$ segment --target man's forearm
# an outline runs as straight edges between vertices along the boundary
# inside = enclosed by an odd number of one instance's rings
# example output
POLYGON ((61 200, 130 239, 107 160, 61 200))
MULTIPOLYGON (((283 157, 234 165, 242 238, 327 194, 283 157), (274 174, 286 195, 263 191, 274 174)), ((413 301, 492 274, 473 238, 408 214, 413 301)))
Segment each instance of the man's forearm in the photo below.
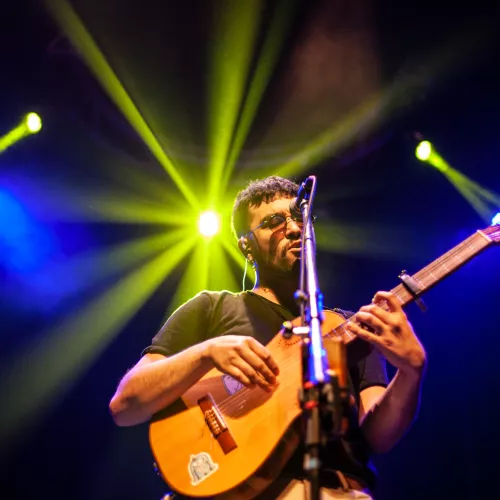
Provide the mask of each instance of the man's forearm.
POLYGON ((417 413, 419 405, 421 388, 424 372, 424 367, 420 370, 405 372, 399 370, 380 399, 366 414, 361 424, 361 428, 370 446, 375 453, 383 453, 390 450, 403 436, 411 425, 417 413))
POLYGON ((171 357, 138 366, 129 371, 121 381, 115 394, 110 403, 110 410, 116 424, 122 426, 129 426, 138 424, 149 420, 151 416, 176 400, 212 368, 212 363, 205 355, 205 342, 189 348, 171 357))

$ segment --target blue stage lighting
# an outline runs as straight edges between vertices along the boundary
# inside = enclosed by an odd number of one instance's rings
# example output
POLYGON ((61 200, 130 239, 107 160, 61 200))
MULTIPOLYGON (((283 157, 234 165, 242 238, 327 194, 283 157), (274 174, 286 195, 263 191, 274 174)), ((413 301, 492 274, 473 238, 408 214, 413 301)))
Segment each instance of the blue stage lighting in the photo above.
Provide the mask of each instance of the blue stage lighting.
POLYGON ((496 214, 492 219, 492 225, 500 224, 500 212, 496 214))
POLYGON ((53 245, 52 239, 44 227, 31 216, 21 202, 11 193, 4 189, 0 189, 0 268, 4 266, 12 271, 23 274, 32 272, 41 267, 51 254, 53 245))

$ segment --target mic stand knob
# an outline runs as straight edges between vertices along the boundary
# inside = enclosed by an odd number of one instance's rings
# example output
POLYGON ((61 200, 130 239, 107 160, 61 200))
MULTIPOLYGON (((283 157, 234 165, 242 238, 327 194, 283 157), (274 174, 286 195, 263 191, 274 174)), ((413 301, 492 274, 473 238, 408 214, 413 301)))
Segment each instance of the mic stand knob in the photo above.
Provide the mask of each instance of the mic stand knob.
POLYGON ((292 337, 293 333, 294 327, 291 321, 287 321, 283 322, 282 327, 280 331, 281 335, 286 339, 290 339, 292 337))

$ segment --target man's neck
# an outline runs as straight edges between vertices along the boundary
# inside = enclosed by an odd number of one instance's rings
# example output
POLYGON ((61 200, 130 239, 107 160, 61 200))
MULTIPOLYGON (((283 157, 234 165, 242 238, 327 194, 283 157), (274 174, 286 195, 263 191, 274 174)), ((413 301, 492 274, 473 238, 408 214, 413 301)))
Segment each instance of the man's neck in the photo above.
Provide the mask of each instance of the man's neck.
POLYGON ((256 284, 252 291, 270 301, 281 305, 289 310, 295 315, 299 316, 299 309, 293 297, 298 285, 297 281, 295 280, 279 280, 281 281, 271 283, 267 282, 261 282, 256 284))

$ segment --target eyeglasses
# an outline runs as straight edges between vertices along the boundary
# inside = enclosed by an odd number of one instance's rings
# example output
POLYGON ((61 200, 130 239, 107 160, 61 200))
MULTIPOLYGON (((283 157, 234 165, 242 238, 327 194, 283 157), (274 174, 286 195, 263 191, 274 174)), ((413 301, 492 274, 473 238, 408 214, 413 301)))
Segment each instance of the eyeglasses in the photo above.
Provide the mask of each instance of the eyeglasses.
MULTIPOLYGON (((253 232, 260 228, 264 229, 268 228, 274 233, 283 229, 286 228, 289 220, 293 220, 301 230, 303 228, 304 224, 302 217, 289 216, 285 217, 284 215, 280 214, 273 214, 265 219, 256 227, 244 235, 244 237, 248 237, 253 232)), ((317 217, 314 216, 313 215, 313 223, 317 217)))

